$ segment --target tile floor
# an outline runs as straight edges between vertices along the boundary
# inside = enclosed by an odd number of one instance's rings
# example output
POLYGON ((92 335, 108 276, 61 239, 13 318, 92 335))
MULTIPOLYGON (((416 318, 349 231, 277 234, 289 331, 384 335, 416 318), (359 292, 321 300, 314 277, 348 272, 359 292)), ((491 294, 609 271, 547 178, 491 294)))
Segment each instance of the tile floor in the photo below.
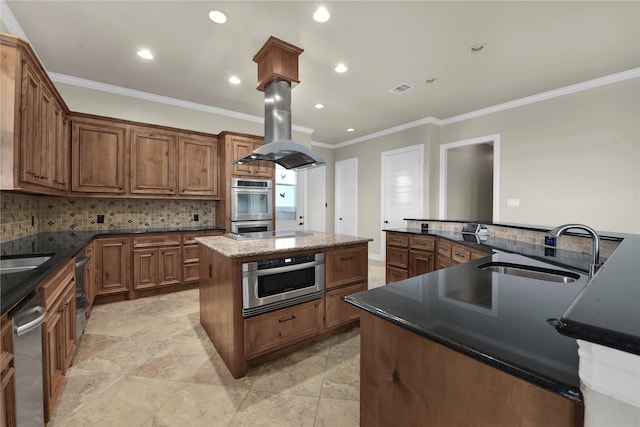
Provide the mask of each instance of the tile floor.
MULTIPOLYGON (((190 290, 162 296, 95 306, 77 350, 73 366, 69 370, 49 427, 94 426, 152 427, 161 426, 333 426, 359 426, 359 329, 355 329, 253 369, 243 378, 234 380, 199 323, 198 290, 190 290)), ((384 262, 369 261, 369 288, 384 285, 384 262)))

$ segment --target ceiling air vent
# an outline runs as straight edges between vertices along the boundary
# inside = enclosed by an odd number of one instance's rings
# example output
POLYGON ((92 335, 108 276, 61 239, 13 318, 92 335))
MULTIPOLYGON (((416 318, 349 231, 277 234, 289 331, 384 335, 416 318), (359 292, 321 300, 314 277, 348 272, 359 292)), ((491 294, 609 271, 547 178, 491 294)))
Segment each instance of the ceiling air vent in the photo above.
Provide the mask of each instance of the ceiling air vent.
POLYGON ((402 83, 398 85, 389 91, 395 94, 401 94, 413 88, 414 87, 409 84, 405 83, 402 83))

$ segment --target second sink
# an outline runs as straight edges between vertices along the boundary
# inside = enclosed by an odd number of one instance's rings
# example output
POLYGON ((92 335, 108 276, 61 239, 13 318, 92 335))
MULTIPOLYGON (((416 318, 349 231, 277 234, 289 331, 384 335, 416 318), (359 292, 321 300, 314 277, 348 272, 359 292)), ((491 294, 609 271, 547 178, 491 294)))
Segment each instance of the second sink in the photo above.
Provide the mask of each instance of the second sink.
POLYGON ((558 270, 504 262, 492 262, 478 265, 478 268, 482 270, 486 270, 498 273, 523 277, 527 278, 547 281, 559 283, 571 283, 580 278, 580 275, 575 273, 563 270, 558 270))
POLYGON ((19 272, 35 269, 50 259, 55 254, 51 253, 44 254, 32 254, 24 256, 18 255, 19 256, 4 257, 0 258, 0 274, 18 273, 19 272))

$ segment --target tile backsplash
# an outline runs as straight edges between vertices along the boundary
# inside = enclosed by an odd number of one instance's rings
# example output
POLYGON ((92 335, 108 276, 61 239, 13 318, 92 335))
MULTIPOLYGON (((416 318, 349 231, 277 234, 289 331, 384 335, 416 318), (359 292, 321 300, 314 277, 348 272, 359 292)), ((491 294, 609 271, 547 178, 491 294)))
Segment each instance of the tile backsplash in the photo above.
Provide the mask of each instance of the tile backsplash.
POLYGON ((25 194, 2 191, 0 195, 0 219, 2 242, 41 232, 76 230, 116 230, 188 227, 216 225, 215 211, 216 201, 199 200, 119 199, 91 198, 71 198, 25 194), (98 215, 104 215, 104 223, 98 223, 97 219, 98 215), (194 214, 199 215, 199 221, 194 221, 194 214))

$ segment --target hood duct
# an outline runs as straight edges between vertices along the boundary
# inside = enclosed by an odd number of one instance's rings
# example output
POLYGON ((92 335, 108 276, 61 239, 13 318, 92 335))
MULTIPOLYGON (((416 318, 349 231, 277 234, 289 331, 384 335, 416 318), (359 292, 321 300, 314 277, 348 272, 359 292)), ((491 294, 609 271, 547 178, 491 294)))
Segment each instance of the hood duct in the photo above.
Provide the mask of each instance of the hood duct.
POLYGON ((322 157, 307 147, 292 141, 291 122, 291 85, 297 83, 298 63, 297 57, 303 50, 273 37, 271 37, 253 59, 258 65, 259 90, 263 90, 265 94, 265 144, 255 150, 250 154, 242 158, 234 160, 233 163, 243 164, 255 161, 267 161, 277 163, 287 169, 301 170, 326 164, 322 157))

